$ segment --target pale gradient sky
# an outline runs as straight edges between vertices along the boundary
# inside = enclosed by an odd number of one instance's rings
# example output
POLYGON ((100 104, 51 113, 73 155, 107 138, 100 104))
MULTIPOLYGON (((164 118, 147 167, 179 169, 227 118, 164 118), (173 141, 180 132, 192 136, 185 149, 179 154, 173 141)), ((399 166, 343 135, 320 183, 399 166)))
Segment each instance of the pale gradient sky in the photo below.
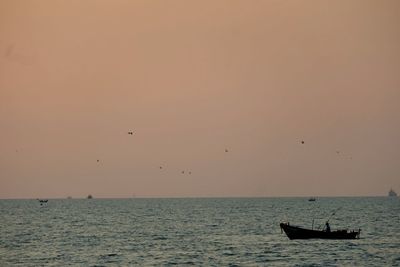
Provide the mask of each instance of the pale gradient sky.
POLYGON ((0 0, 0 198, 85 197, 90 193, 96 197, 137 197, 238 196, 303 196, 384 195, 391 187, 400 192, 400 1, 318 1, 104 1, 96 0, 34 1, 0 0), (127 134, 131 129, 136 133, 132 136, 127 134))

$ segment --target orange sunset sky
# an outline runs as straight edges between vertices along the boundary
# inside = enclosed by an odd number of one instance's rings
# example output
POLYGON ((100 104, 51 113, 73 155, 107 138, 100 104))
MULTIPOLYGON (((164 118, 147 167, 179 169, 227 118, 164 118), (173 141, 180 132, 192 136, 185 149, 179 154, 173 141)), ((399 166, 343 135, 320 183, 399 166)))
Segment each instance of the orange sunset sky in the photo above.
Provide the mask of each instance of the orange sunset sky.
POLYGON ((335 1, 277 1, 114 1, 90 0, 40 1, 0 0, 0 198, 25 198, 86 197, 89 193, 96 197, 211 197, 242 196, 340 196, 385 195, 390 188, 400 191, 400 1, 339 0, 335 1))

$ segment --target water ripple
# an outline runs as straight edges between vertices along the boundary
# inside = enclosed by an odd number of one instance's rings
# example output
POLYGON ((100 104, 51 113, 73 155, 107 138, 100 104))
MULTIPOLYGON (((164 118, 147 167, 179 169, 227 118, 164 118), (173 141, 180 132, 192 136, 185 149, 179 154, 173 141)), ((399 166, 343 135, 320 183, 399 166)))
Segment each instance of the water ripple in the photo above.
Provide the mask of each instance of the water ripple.
POLYGON ((158 266, 162 265, 195 266, 201 265, 214 266, 348 266, 384 265, 400 266, 400 200, 384 198, 321 198, 311 205, 305 198, 270 198, 242 199, 180 199, 70 200, 49 200, 48 205, 40 207, 35 200, 0 200, 0 266, 158 266), (291 241, 279 230, 279 222, 285 218, 298 225, 310 226, 314 217, 315 225, 322 224, 332 211, 339 207, 343 207, 338 216, 331 220, 333 227, 355 229, 362 228, 360 240, 307 240, 291 241))

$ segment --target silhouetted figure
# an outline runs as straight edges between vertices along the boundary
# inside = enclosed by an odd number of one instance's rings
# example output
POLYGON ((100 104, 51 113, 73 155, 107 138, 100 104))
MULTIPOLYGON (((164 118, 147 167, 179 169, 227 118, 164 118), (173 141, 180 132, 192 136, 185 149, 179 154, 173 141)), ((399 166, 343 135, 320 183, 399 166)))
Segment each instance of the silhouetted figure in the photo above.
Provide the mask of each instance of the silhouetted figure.
POLYGON ((326 232, 331 232, 330 226, 328 221, 327 223, 326 221, 325 227, 326 225, 326 232))

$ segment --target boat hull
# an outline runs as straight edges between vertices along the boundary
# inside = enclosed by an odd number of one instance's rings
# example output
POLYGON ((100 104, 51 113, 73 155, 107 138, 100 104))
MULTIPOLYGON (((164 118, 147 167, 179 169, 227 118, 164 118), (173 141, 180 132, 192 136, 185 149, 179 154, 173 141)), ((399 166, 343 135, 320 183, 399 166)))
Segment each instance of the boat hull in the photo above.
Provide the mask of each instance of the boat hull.
POLYGON ((287 223, 281 223, 280 225, 281 229, 285 232, 289 239, 345 239, 355 239, 359 238, 360 234, 360 230, 358 231, 354 231, 340 230, 327 232, 325 231, 305 229, 300 227, 291 226, 287 223))

